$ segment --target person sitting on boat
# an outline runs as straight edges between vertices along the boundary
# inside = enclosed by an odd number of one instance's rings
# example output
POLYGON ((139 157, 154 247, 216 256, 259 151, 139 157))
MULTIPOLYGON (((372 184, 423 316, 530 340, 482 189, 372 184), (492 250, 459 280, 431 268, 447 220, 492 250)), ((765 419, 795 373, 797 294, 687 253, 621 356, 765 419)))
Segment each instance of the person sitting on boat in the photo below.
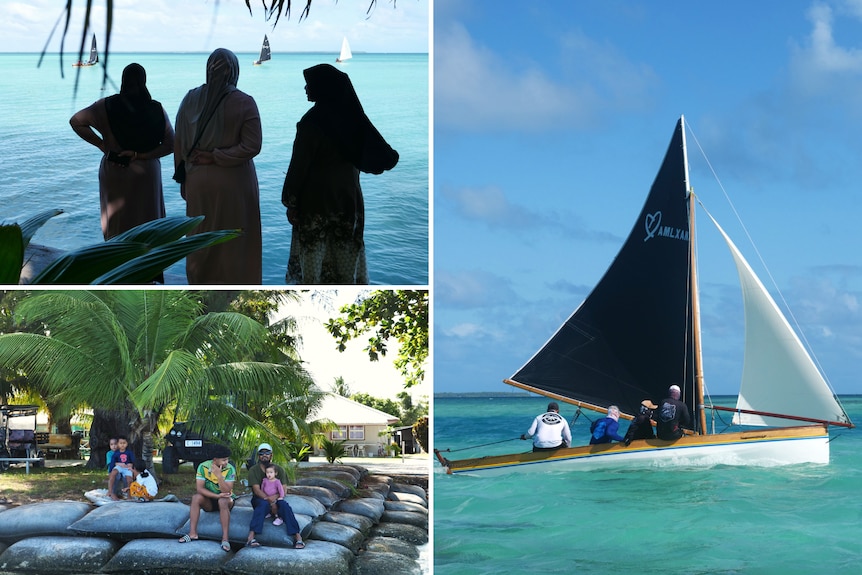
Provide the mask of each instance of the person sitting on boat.
POLYGON ((591 432, 590 445, 597 444, 611 443, 614 441, 624 441, 624 437, 618 435, 620 410, 617 406, 613 405, 608 407, 607 416, 592 423, 590 429, 591 432))
POLYGON ((656 419, 656 434, 659 439, 670 440, 677 440, 685 434, 683 428, 691 428, 691 418, 687 405, 680 400, 681 394, 680 387, 674 384, 669 387, 669 397, 662 400, 659 406, 656 419))
POLYGON ((658 408, 649 398, 642 401, 638 414, 631 422, 624 438, 624 443, 627 447, 633 440, 640 439, 651 439, 655 438, 652 420, 654 410, 658 408))
POLYGON ((559 413, 559 405, 555 402, 549 402, 546 412, 536 417, 526 434, 521 435, 522 440, 533 437, 533 451, 541 451, 552 450, 570 446, 572 441, 570 429, 567 421, 559 413))

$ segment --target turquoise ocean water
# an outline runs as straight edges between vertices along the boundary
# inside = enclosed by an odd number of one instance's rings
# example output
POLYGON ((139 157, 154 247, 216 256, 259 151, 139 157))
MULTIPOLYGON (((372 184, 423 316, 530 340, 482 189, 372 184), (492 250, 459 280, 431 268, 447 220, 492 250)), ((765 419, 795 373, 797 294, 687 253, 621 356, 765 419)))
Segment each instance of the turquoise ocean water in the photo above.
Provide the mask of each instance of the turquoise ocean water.
MULTIPOLYGON (((862 572, 862 431, 834 428, 830 464, 766 468, 717 466, 713 467, 575 472, 519 472, 491 478, 462 475, 447 476, 438 463, 434 464, 434 575, 462 575, 544 573, 613 574, 856 574, 862 572)), ((441 450, 500 442, 486 447, 446 454, 451 459, 530 450, 530 443, 516 439, 547 406, 547 398, 522 396, 503 398, 434 398, 434 447, 441 450)), ((862 396, 843 396, 841 401, 857 426, 862 422, 862 396)), ((572 429, 573 436, 587 442, 589 421, 583 414, 572 429)), ((571 421, 575 408, 563 404, 562 413, 571 421)), ((717 398, 715 403, 730 404, 733 398, 717 398)))
MULTIPOLYGON (((76 96, 74 90, 76 72, 69 54, 65 55, 62 79, 57 55, 48 55, 37 69, 37 54, 0 54, 0 117, 4 118, 0 126, 0 219, 25 217, 47 208, 62 208, 66 213, 50 221, 35 235, 33 242, 67 250, 101 241, 97 178, 100 152, 74 135, 67 121, 75 111, 118 91, 122 68, 134 61, 146 67, 150 93, 164 105, 173 123, 180 101, 188 90, 204 83, 207 54, 110 54, 109 70, 115 83, 102 92, 102 68, 81 68, 76 96)), ((361 175, 366 208, 365 236, 371 284, 420 285, 428 284, 428 213, 429 71, 427 54, 355 54, 353 59, 338 66, 348 73, 369 117, 400 155, 399 165, 380 176, 361 175)), ((305 98, 302 70, 318 63, 334 63, 335 54, 277 54, 262 66, 251 65, 258 53, 237 53, 241 66, 238 88, 254 96, 261 113, 264 140, 261 154, 255 160, 261 191, 264 284, 283 284, 291 234, 280 199, 282 185, 290 159, 296 123, 311 104, 305 98)), ((183 215, 186 207, 172 178, 172 156, 161 159, 167 215, 183 215)), ((169 276, 185 278, 183 261, 169 269, 169 276)))

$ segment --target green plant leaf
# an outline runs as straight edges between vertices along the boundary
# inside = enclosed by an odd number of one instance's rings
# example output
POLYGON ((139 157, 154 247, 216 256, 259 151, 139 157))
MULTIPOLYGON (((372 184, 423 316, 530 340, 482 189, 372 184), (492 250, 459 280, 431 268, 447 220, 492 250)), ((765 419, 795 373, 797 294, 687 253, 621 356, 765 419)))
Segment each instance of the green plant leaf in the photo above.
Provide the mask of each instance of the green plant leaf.
POLYGON ((20 280, 20 275, 23 264, 24 252, 24 241, 22 235, 22 230, 18 224, 0 225, 0 284, 18 284, 20 280))
POLYGON ((64 211, 60 209, 48 209, 33 216, 20 223, 21 231, 24 242, 25 249, 33 236, 42 226, 46 222, 51 218, 64 213, 64 211))
POLYGON ((144 283, 150 282, 155 276, 166 268, 194 251, 230 240, 242 234, 240 230, 220 230, 206 232, 183 238, 165 245, 153 249, 108 271, 102 275, 92 280, 92 284, 121 284, 144 283))
POLYGON ((104 243, 86 247, 66 253, 53 262, 34 278, 31 284, 88 284, 98 277, 112 269, 130 260, 147 252, 151 248, 147 244, 130 242, 119 243, 115 242, 104 243))
POLYGON ((204 216, 189 217, 185 216, 171 216, 150 221, 135 227, 106 241, 110 243, 136 242, 157 246, 178 240, 197 227, 204 218, 204 216))

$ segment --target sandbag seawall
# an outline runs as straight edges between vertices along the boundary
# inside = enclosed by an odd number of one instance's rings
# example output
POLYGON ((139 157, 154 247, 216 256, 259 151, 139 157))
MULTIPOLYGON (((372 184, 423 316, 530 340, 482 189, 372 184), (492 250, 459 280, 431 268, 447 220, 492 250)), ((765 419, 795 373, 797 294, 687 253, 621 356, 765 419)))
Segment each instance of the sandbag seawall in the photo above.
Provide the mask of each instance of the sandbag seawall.
POLYGON ((230 538, 232 550, 226 553, 220 549, 221 532, 217 513, 202 513, 198 528, 200 541, 178 543, 179 536, 188 532, 189 506, 180 502, 116 502, 98 507, 79 501, 51 501, 0 510, 0 574, 64 573, 71 574, 121 573, 128 575, 165 573, 286 575, 312 572, 316 575, 394 575, 427 573, 429 568, 421 558, 420 549, 428 543, 428 499, 425 487, 398 482, 389 476, 370 473, 359 465, 321 465, 299 471, 296 484, 290 487, 285 497, 295 512, 306 541, 306 549, 295 549, 283 526, 273 526, 270 518, 257 538, 264 546, 257 548, 244 548, 251 516, 250 496, 240 497, 231 515, 230 538))

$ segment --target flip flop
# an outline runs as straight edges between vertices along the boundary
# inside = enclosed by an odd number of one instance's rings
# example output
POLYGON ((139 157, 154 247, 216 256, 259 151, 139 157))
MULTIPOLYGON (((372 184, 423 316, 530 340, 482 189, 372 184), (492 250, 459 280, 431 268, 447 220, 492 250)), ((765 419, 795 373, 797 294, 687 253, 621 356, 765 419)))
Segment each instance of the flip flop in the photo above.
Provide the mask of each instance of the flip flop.
POLYGON ((262 545, 255 539, 246 542, 246 547, 259 547, 262 545))
POLYGON ((197 541, 199 537, 191 537, 190 535, 186 534, 180 538, 178 542, 181 543, 187 543, 193 541, 197 541))
POLYGON ((302 541, 297 541, 296 543, 295 541, 294 548, 297 549, 301 549, 305 548, 305 543, 302 541))
POLYGON ((222 550, 226 552, 230 552, 231 551, 231 547, 230 542, 225 540, 221 542, 221 546, 222 550))

